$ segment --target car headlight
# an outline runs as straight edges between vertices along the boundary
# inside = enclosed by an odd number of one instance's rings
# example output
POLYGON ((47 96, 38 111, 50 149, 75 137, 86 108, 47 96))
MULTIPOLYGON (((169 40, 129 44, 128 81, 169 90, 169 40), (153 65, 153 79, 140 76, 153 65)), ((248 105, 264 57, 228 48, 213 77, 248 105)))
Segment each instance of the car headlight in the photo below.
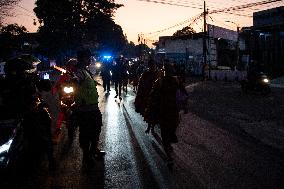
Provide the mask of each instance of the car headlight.
POLYGON ((269 83, 269 79, 266 78, 264 79, 263 80, 264 83, 269 83))
POLYGON ((67 86, 63 88, 63 91, 68 94, 71 93, 75 92, 74 91, 74 88, 72 87, 67 87, 67 86))

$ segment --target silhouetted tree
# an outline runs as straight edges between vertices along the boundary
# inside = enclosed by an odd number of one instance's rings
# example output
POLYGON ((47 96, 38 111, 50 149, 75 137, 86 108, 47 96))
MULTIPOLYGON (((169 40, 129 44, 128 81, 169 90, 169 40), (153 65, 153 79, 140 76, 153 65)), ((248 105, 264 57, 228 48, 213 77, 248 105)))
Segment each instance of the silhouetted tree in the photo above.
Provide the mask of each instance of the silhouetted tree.
POLYGON ((26 33, 27 33, 27 29, 23 26, 19 26, 16 22, 15 24, 11 24, 4 26, 0 28, 0 33, 3 34, 7 34, 12 36, 13 35, 20 35, 26 33))
POLYGON ((72 54, 78 48, 82 46, 97 50, 104 49, 120 50, 126 42, 121 27, 112 20, 112 17, 116 9, 122 5, 114 3, 114 0, 47 0, 37 0, 35 9, 34 10, 37 16, 42 23, 39 29, 40 37, 40 49, 48 55, 59 56, 67 56, 72 54))
POLYGON ((187 26, 181 29, 182 30, 177 30, 173 35, 173 37, 179 37, 186 36, 190 36, 195 33, 197 32, 192 28, 193 27, 187 26))
POLYGON ((13 56, 13 53, 20 50, 23 43, 23 36, 26 32, 27 34, 27 30, 24 26, 20 26, 17 24, 11 24, 4 26, 0 27, 0 42, 1 40, 0 47, 0 59, 6 60, 13 56))
POLYGON ((0 3, 0 27, 2 24, 2 22, 4 18, 8 16, 12 16, 11 12, 9 11, 19 2, 21 1, 19 0, 1 0, 0 3))

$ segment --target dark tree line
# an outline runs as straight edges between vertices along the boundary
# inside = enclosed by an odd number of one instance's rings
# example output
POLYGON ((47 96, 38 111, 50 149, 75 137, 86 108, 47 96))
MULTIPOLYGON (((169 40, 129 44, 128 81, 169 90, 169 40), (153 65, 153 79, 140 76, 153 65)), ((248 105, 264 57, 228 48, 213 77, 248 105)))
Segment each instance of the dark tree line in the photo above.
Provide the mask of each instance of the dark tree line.
POLYGON ((114 0, 36 0, 34 11, 35 12, 41 24, 38 31, 40 36, 39 41, 40 45, 39 50, 50 57, 51 56, 71 56, 78 48, 85 47, 98 51, 108 50, 109 51, 118 52, 122 50, 127 42, 123 32, 122 28, 113 21, 112 17, 117 9, 123 5, 114 3, 114 0))
POLYGON ((10 24, 8 25, 7 25, 0 27, 0 61, 4 61, 14 56, 17 52, 22 50, 22 46, 24 42, 24 38, 26 33, 27 35, 27 30, 24 26, 20 26, 17 24, 10 24))
MULTIPOLYGON (((67 58, 75 55, 77 49, 83 47, 88 47, 97 53, 104 52, 110 52, 115 55, 122 54, 128 57, 139 57, 144 50, 148 51, 149 48, 142 45, 136 45, 132 42, 128 43, 127 38, 123 33, 122 28, 114 22, 112 18, 118 8, 122 6, 122 5, 114 3, 114 0, 36 0, 34 11, 39 20, 40 26, 36 34, 28 33, 25 27, 16 24, 12 24, 5 26, 0 26, 0 37, 2 42, 0 45, 0 59, 5 60, 23 50, 23 45, 25 41, 31 41, 35 40, 35 44, 32 49, 28 53, 42 54, 50 58, 54 58, 62 62, 67 58)), ((4 11, 4 7, 13 8, 19 0, 8 0, 6 1, 0 1, 0 11, 4 11)))

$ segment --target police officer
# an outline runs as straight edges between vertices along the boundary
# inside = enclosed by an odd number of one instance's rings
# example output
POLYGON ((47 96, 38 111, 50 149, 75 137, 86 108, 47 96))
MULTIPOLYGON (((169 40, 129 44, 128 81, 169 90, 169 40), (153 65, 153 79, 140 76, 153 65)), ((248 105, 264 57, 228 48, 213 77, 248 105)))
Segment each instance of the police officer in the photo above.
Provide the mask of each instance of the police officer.
POLYGON ((91 52, 85 49, 77 52, 77 70, 75 74, 78 80, 78 85, 75 100, 77 106, 76 111, 77 122, 79 127, 79 138, 80 146, 83 152, 83 165, 90 165, 92 162, 92 158, 101 159, 106 152, 98 150, 98 145, 102 124, 102 115, 99 109, 98 104, 98 94, 96 86, 96 82, 93 78, 91 72, 87 68, 91 61, 91 52))

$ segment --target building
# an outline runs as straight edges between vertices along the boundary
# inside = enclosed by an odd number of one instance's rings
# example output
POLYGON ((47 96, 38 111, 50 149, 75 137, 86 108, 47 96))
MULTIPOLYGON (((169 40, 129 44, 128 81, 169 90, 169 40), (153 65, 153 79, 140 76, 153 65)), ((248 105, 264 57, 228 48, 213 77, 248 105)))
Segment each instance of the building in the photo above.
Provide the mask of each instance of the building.
POLYGON ((253 26, 256 27, 265 27, 273 25, 279 25, 283 24, 284 20, 284 6, 280 7, 278 7, 270 9, 257 12, 253 13, 253 26))
POLYGON ((156 45, 156 59, 161 62, 166 59, 170 61, 179 65, 184 65, 189 69, 195 73, 195 74, 200 75, 202 71, 203 53, 203 43, 202 39, 203 33, 199 33, 189 36, 176 37, 170 36, 163 36, 159 37, 159 41, 156 45))
MULTIPOLYGON (((174 62, 179 65, 185 65, 186 69, 194 73, 192 74, 201 75, 202 73, 202 69, 204 65, 203 56, 203 42, 204 32, 196 33, 186 36, 161 36, 156 44, 156 58, 160 61, 167 59, 171 62, 174 62)), ((236 46, 237 32, 216 26, 212 25, 208 25, 208 34, 206 38, 207 52, 207 62, 211 67, 215 67, 219 65, 233 67, 236 63, 236 46)))
POLYGON ((243 28, 240 36, 245 42, 245 47, 242 51, 243 59, 245 56, 248 62, 249 69, 258 69, 259 71, 263 71, 267 73, 272 77, 276 77, 284 75, 284 6, 257 12, 253 13, 253 26, 251 27, 243 28))

